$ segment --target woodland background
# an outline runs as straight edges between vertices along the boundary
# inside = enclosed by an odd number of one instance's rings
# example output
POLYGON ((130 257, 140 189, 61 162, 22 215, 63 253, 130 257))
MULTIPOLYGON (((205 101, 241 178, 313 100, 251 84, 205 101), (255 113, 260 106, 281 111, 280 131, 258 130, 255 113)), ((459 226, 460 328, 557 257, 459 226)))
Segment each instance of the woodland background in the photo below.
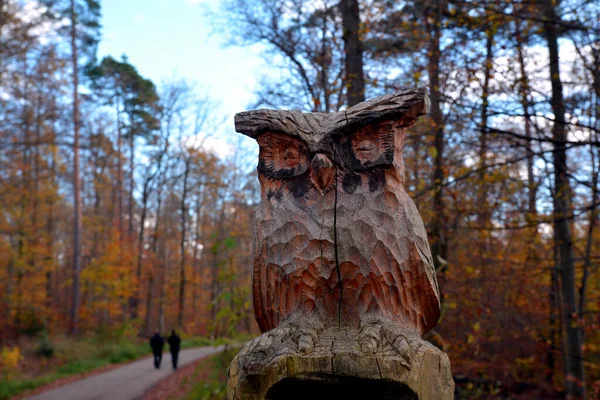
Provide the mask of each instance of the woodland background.
MULTIPOLYGON (((600 3, 594 0, 474 1, 304 0, 223 0, 206 8, 216 31, 230 46, 259 46, 270 70, 262 76, 251 108, 263 107, 325 112, 339 110, 362 100, 407 87, 428 86, 431 100, 431 113, 410 130, 405 149, 407 188, 426 222, 442 293, 443 314, 438 327, 427 338, 449 353, 457 386, 468 389, 468 397, 545 398, 600 398, 600 228, 598 219, 600 158, 600 3)), ((101 2, 94 0, 0 0, 0 345, 8 346, 24 335, 64 332, 83 336, 117 328, 133 320, 141 336, 177 327, 188 334, 218 337, 257 332, 251 311, 252 215, 260 196, 250 149, 242 147, 225 159, 208 150, 203 141, 228 121, 218 118, 218 106, 186 81, 175 79, 158 84, 143 77, 126 57, 97 59, 96 47, 101 37, 101 2)))

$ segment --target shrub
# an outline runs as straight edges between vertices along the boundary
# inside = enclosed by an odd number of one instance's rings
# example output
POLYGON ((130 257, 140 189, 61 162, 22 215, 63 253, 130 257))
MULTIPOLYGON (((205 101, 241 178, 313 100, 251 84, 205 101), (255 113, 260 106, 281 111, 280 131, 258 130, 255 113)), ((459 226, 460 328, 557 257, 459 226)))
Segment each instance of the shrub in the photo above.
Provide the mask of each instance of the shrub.
POLYGON ((45 334, 40 340, 35 350, 35 354, 38 356, 47 358, 51 358, 54 356, 55 352, 55 348, 53 344, 45 334))
POLYGON ((17 370, 22 359, 23 358, 20 351, 19 347, 8 348, 10 347, 3 347, 0 351, 0 372, 5 378, 10 379, 17 370))
POLYGON ((30 336, 35 336, 45 331, 46 329, 46 323, 39 314, 31 310, 24 310, 20 316, 20 324, 19 333, 24 334, 30 336))

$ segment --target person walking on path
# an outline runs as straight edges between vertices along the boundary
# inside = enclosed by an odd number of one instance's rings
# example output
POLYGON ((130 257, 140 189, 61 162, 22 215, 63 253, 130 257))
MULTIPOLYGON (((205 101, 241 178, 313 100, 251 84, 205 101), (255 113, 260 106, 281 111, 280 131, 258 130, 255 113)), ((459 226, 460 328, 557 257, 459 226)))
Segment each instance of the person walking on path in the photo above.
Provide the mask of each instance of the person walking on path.
POLYGON ((154 367, 159 370, 162 359, 162 355, 164 344, 164 338, 157 332, 150 338, 150 345, 152 349, 154 356, 154 367))
POLYGON ((177 369, 179 350, 180 352, 180 347, 181 341, 180 337, 176 334, 175 330, 173 330, 171 335, 168 337, 168 341, 172 358, 172 361, 173 369, 177 369))

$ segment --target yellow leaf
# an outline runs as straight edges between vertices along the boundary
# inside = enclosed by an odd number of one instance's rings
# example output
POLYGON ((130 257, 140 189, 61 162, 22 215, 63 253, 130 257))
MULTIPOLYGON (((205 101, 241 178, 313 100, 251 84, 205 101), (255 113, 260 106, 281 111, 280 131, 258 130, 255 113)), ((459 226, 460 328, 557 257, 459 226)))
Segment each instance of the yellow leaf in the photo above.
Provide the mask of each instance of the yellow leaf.
POLYGON ((438 153, 437 149, 434 147, 432 146, 428 148, 428 153, 431 157, 431 158, 435 159, 437 157, 438 153))

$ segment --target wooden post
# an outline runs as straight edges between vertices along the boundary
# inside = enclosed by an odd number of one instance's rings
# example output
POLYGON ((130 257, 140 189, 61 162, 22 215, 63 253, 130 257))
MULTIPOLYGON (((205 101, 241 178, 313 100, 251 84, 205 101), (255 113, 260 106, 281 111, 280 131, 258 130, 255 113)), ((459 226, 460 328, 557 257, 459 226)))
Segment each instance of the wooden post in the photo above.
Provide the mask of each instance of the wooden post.
POLYGON ((426 89, 410 89, 364 102, 338 113, 302 113, 294 111, 257 110, 236 114, 236 130, 257 140, 260 148, 258 169, 262 201, 255 216, 253 296, 255 316, 263 334, 243 347, 230 366, 228 374, 228 399, 319 399, 348 398, 445 400, 453 398, 454 388, 448 356, 420 337, 436 325, 440 315, 439 291, 427 236, 417 208, 404 189, 404 168, 402 154, 406 129, 428 110, 428 98, 426 89))

